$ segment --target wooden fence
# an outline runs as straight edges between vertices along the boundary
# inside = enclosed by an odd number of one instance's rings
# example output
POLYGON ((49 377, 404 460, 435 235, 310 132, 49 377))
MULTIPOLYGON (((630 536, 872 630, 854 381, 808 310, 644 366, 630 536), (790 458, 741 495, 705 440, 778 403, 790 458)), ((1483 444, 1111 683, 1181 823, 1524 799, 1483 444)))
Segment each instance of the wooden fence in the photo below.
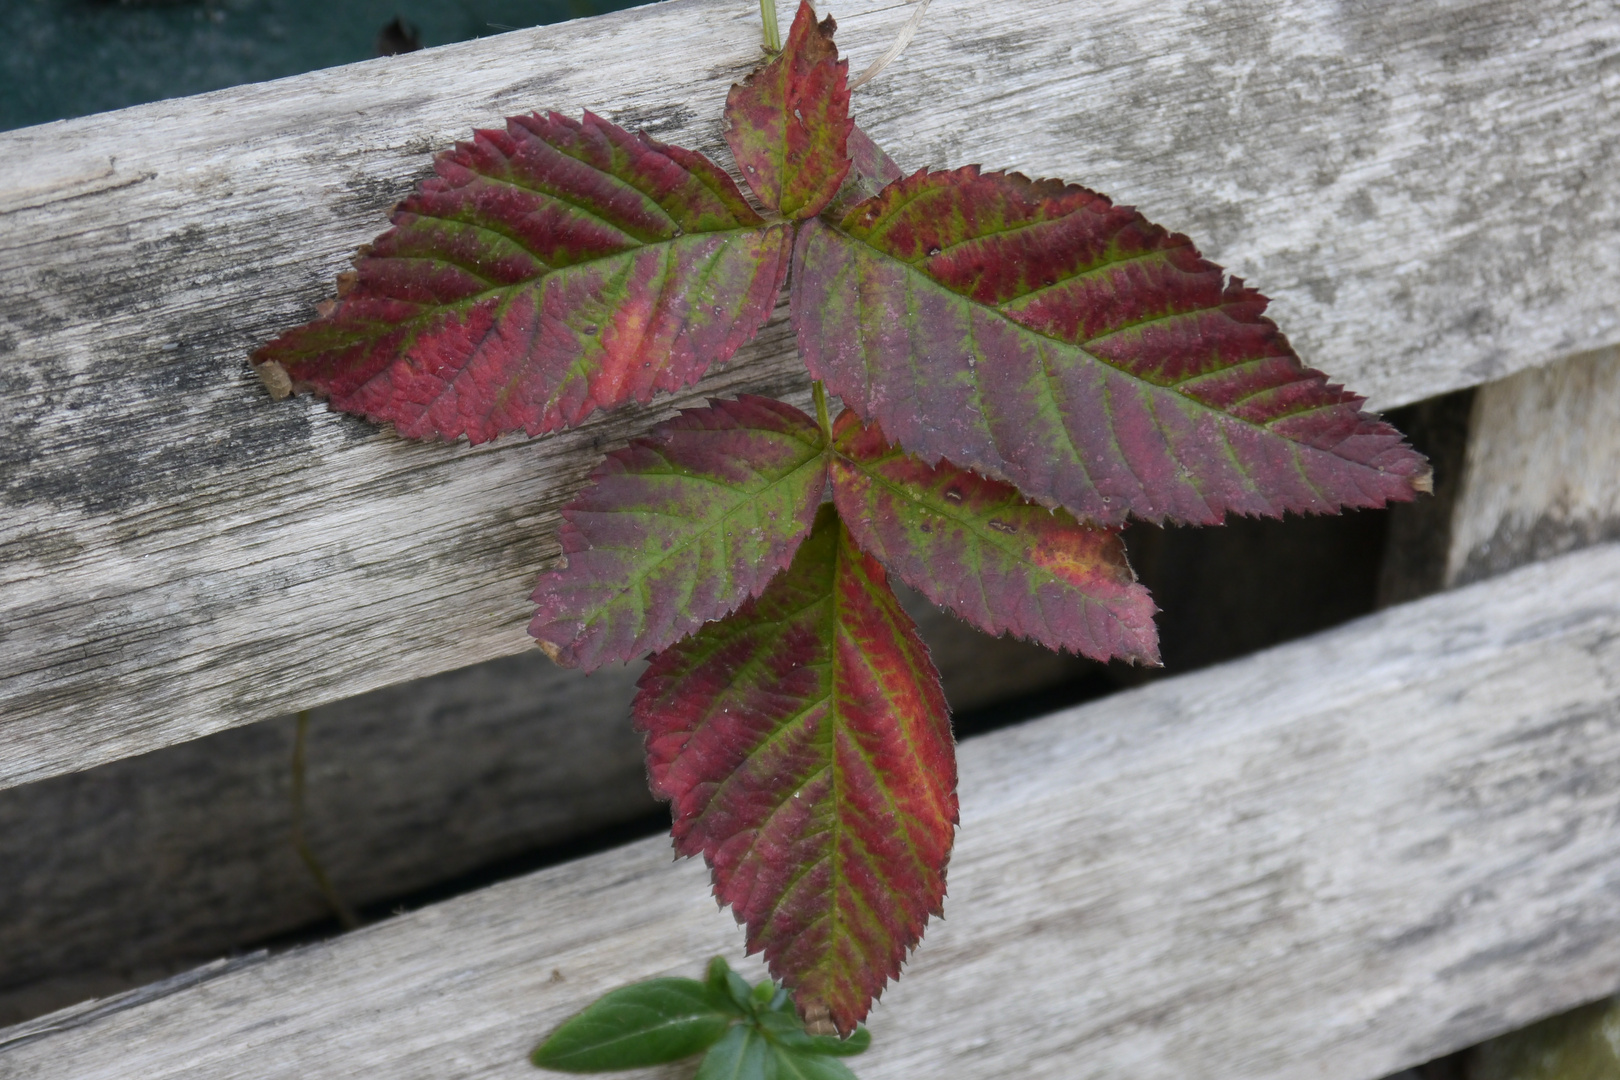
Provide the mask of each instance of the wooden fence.
MULTIPOLYGON (((947 911, 878 1012, 862 1077, 1377 1077, 1620 987, 1620 376, 1620 19, 1609 2, 1384 4, 1308 0, 935 3, 911 50, 855 100, 859 121, 908 168, 982 162, 1086 182, 1202 240, 1209 255, 1265 288, 1302 355, 1387 408, 1481 385, 1444 551, 1449 591, 1297 643, 967 742, 962 749, 963 819, 947 911)), ((303 400, 271 404, 246 367, 247 349, 306 314, 440 146, 518 109, 589 109, 724 158, 717 119, 726 88, 759 58, 756 16, 737 0, 673 0, 650 8, 0 135, 0 481, 0 786, 24 784, 523 649, 526 583, 554 552, 555 511, 600 453, 678 405, 721 392, 803 393, 782 322, 693 390, 550 439, 453 448, 412 445, 303 400)), ((668 866, 665 841, 648 841, 497 886, 314 947, 233 961, 0 1032, 0 1073, 9 1076, 517 1076, 533 1038, 601 988, 740 948, 691 864, 668 866)), ((856 64, 880 50, 909 11, 868 2, 832 5, 856 64)))

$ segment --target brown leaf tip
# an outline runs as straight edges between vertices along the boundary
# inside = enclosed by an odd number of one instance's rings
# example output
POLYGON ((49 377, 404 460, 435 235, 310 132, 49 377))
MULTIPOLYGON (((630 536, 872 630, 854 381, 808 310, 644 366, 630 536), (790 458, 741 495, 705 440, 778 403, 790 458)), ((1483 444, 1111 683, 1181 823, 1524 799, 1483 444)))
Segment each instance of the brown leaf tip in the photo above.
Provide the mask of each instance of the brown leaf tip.
POLYGON ((811 1001, 803 1004, 802 1011, 806 1032, 812 1035, 823 1036, 830 1036, 840 1034, 831 1019, 830 1007, 818 1001, 811 1001))
POLYGON ((539 649, 552 661, 560 665, 565 666, 561 658, 561 649, 555 644, 549 641, 542 639, 536 639, 536 643, 539 649))
POLYGON ((280 400, 290 396, 292 389, 292 383, 289 375, 281 364, 273 360, 253 364, 255 372, 273 399, 280 400))
POLYGON ((1432 495, 1434 490, 1433 466, 1426 466, 1421 473, 1414 475, 1410 481, 1413 491, 1420 494, 1432 495))

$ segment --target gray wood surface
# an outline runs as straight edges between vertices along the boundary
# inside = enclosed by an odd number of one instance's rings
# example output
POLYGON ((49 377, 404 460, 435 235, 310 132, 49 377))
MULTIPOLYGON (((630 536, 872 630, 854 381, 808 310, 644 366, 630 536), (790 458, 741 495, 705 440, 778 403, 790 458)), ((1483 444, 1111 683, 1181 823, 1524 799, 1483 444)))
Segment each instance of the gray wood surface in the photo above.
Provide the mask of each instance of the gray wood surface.
POLYGON ((1487 384, 1475 393, 1466 462, 1452 519, 1446 567, 1447 584, 1474 581, 1526 563, 1599 542, 1620 540, 1620 349, 1605 349, 1487 384))
MULTIPOLYGON (((1603 545, 1383 612, 1326 634, 967 742, 961 747, 962 821, 945 913, 873 1017, 874 1049, 858 1064, 863 1080, 925 1077, 1182 1080, 1189 1076, 1369 1080, 1620 988, 1620 545, 1603 545)), ((21 1080, 113 1078, 532 1077, 522 1055, 551 1026, 611 985, 660 972, 695 972, 707 954, 739 952, 739 933, 705 894, 701 865, 670 862, 661 838, 518 879, 282 956, 217 965, 181 980, 0 1032, 0 1073, 21 1080)))
MULTIPOLYGON (((0 786, 25 782, 526 648, 526 597, 533 574, 554 554, 555 511, 601 451, 703 394, 800 387, 781 324, 697 390, 542 442, 454 448, 410 445, 304 400, 271 404, 246 368, 248 349, 309 314, 356 246, 380 230, 387 208, 427 172, 430 152, 506 113, 537 107, 595 111, 720 155, 719 112, 725 89, 759 58, 757 15, 742 0, 676 0, 653 7, 0 135, 0 499, 0 786)), ((1275 313, 1309 360, 1390 407, 1620 339, 1620 247, 1611 242, 1620 216, 1620 27, 1610 0, 1447 0, 1426 4, 1324 0, 1096 0, 1079 9, 1069 0, 938 0, 903 58, 857 95, 858 119, 908 167, 984 162, 1087 182, 1198 238, 1210 253, 1278 298, 1275 313)), ((882 50, 910 10, 878 0, 839 0, 840 38, 858 67, 882 50)))

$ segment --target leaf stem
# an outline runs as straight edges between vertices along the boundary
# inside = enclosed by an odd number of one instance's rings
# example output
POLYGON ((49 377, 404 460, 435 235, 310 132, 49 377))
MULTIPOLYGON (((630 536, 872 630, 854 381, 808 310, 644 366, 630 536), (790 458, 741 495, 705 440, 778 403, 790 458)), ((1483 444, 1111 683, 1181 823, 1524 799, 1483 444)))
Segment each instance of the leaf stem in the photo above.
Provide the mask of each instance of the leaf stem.
POLYGON ((306 773, 306 747, 310 716, 309 710, 302 710, 297 715, 293 752, 291 793, 292 809, 292 839, 294 848, 328 905, 346 930, 356 929, 362 924, 353 910, 338 893, 306 838, 304 830, 304 813, 306 773))
POLYGON ((825 439, 830 444, 832 440, 832 432, 826 396, 823 384, 819 379, 812 382, 812 393, 816 411, 817 420, 825 439))
POLYGON ((781 51, 782 45, 778 26, 776 4, 775 0, 759 0, 763 26, 763 36, 766 49, 774 53, 781 51))

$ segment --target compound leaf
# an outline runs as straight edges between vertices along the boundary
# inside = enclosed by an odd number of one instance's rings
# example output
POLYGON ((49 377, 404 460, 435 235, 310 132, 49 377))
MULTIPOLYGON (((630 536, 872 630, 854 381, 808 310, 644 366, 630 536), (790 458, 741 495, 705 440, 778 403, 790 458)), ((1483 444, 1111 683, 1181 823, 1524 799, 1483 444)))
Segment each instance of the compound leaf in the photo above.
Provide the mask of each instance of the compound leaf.
POLYGON ((656 657, 642 678, 634 709, 636 726, 646 734, 649 773, 655 793, 672 801, 675 845, 680 854, 704 854, 711 868, 717 897, 746 925, 750 950, 763 950, 772 972, 793 990, 801 1015, 829 1018, 839 1031, 851 1032, 920 937, 928 915, 941 912, 945 868, 957 820, 954 750, 943 692, 925 647, 889 588, 880 564, 857 548, 832 507, 826 506, 787 570, 738 611, 656 657))
POLYGON ((818 24, 808 0, 802 0, 782 52, 731 89, 726 104, 726 138, 747 183, 762 204, 790 218, 811 218, 829 204, 851 168, 846 144, 854 123, 849 116, 846 61, 840 61, 832 39, 837 25, 830 16, 818 24))
POLYGON ((592 411, 688 385, 751 338, 771 312, 784 280, 791 238, 786 226, 765 226, 724 171, 700 154, 631 134, 588 112, 580 123, 554 113, 510 118, 504 130, 485 130, 436 159, 433 176, 395 210, 392 228, 361 252, 355 272, 339 278, 339 298, 315 320, 257 349, 252 359, 273 394, 303 389, 327 396, 334 407, 393 424, 406 437, 485 440, 519 429, 533 435, 577 424, 592 411))
POLYGON ((588 1072, 627 1069, 679 1060, 707 1049, 725 1036, 737 1013, 705 984, 688 979, 662 977, 613 990, 564 1023, 531 1054, 531 1061, 539 1067, 568 1072, 588 1072))
POLYGON ((837 227, 819 219, 801 225, 794 256, 792 309, 802 353, 812 374, 903 446, 933 462, 943 458, 1014 484, 1037 500, 1102 524, 1119 524, 1128 517, 1212 524, 1231 512, 1271 516, 1381 505, 1429 488, 1429 468, 1394 428, 1359 410, 1362 401, 1303 365, 1264 311, 1267 299, 1202 258, 1192 244, 1087 189, 969 167, 949 172, 918 172, 848 210, 837 227))
POLYGON ((788 404, 752 395, 687 411, 609 456, 592 475, 591 484, 563 510, 562 544, 567 564, 542 574, 532 597, 538 606, 529 631, 555 661, 588 670, 664 648, 755 595, 786 565, 814 521, 826 482, 825 442, 816 422, 788 404))
POLYGON ((833 495, 840 514, 859 546, 935 603, 989 634, 1009 632, 1055 649, 1064 648, 1102 661, 1114 657, 1157 663, 1154 607, 1146 588, 1136 582, 1117 531, 1079 523, 1066 512, 1034 505, 1008 484, 986 479, 943 460, 933 467, 887 441, 878 425, 863 425, 854 411, 845 411, 834 428, 833 495))

